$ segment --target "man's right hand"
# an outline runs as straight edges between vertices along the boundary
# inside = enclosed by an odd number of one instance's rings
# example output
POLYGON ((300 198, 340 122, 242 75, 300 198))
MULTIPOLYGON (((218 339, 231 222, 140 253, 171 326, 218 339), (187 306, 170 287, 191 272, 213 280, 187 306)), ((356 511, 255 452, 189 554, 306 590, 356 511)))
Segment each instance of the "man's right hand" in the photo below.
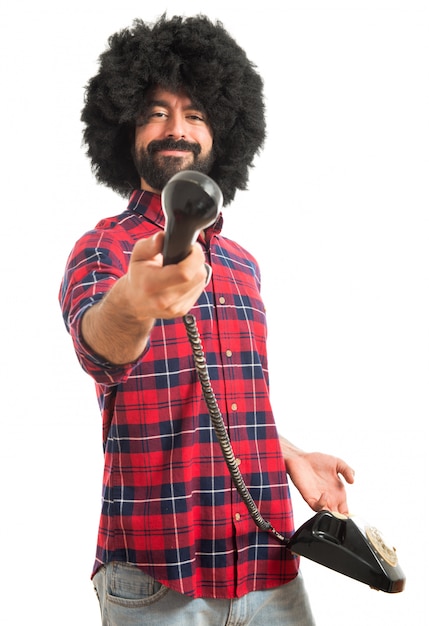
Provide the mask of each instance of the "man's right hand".
POLYGON ((117 281, 104 298, 85 313, 82 323, 82 333, 87 344, 99 355, 114 364, 125 364, 136 360, 143 352, 156 319, 170 319, 182 316, 189 312, 206 286, 207 276, 204 254, 199 244, 194 244, 189 255, 178 264, 163 266, 162 251, 165 233, 159 233, 150 238, 139 240, 134 246, 127 273, 117 281))

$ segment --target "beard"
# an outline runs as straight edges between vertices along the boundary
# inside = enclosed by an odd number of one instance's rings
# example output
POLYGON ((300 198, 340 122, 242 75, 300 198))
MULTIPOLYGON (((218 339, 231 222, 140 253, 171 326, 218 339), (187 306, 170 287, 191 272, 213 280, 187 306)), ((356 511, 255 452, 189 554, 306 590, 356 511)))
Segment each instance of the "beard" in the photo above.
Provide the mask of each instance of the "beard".
POLYGON ((200 144, 187 142, 183 140, 164 139, 166 140, 155 140, 149 143, 147 148, 142 148, 137 152, 135 149, 133 154, 135 166, 140 177, 150 185, 154 190, 161 191, 173 175, 182 170, 187 169, 201 172, 205 174, 209 173, 214 161, 213 151, 211 150, 209 154, 201 156, 201 148, 200 144), (190 151, 193 155, 193 159, 190 163, 182 157, 166 156, 159 155, 159 150, 185 150, 190 151))

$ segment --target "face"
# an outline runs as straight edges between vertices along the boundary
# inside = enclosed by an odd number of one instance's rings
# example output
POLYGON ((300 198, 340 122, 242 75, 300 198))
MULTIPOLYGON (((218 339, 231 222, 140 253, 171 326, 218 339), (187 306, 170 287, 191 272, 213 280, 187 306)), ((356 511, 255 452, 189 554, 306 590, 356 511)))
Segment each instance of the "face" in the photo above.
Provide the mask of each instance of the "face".
POLYGON ((184 92, 173 93, 164 89, 156 88, 152 93, 143 113, 137 121, 135 134, 134 161, 141 180, 141 188, 149 191, 160 193, 165 185, 172 176, 179 171, 187 169, 197 170, 205 173, 209 173, 213 160, 212 148, 213 142, 212 133, 205 114, 184 92))

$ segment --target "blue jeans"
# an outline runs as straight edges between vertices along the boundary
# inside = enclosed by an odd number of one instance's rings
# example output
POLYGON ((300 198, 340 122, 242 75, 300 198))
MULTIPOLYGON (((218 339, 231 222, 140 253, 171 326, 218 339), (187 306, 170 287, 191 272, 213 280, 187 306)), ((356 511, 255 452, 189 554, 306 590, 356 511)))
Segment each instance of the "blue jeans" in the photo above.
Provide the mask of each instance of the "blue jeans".
POLYGON ((100 605, 103 626, 243 626, 250 624, 254 626, 314 626, 314 622, 301 575, 288 584, 269 590, 252 592, 241 598, 232 600, 214 599, 193 599, 178 593, 157 582, 134 566, 123 563, 114 562, 100 568, 93 580, 100 605))

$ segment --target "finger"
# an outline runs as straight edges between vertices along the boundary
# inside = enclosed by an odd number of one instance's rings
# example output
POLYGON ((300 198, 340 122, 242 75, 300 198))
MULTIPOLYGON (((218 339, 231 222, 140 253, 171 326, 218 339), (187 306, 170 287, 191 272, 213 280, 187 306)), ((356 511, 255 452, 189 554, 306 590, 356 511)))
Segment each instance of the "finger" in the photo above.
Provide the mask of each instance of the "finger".
POLYGON ((338 512, 344 515, 348 516, 349 514, 348 505, 347 507, 347 502, 343 502, 338 508, 338 512))
POLYGON ((355 471, 348 465, 344 462, 340 460, 339 462, 338 469, 338 473, 342 475, 348 484, 350 484, 354 483, 355 477, 355 471))
POLYGON ((328 502, 326 508, 334 513, 338 513, 342 515, 348 515, 348 508, 347 499, 344 495, 342 498, 340 497, 335 498, 335 496, 331 502, 328 502))
POLYGON ((212 275, 212 270, 211 266, 206 263, 204 263, 204 265, 206 272, 206 276, 205 285, 206 287, 209 283, 211 279, 212 275))
POLYGON ((135 245, 130 259, 134 262, 146 261, 152 259, 162 252, 164 239, 164 232, 159 232, 151 237, 144 239, 139 240, 135 245))
POLYGON ((323 510, 329 510, 328 502, 328 498, 327 498, 325 493, 322 493, 318 500, 314 499, 308 500, 308 504, 310 505, 313 510, 317 512, 323 510))

